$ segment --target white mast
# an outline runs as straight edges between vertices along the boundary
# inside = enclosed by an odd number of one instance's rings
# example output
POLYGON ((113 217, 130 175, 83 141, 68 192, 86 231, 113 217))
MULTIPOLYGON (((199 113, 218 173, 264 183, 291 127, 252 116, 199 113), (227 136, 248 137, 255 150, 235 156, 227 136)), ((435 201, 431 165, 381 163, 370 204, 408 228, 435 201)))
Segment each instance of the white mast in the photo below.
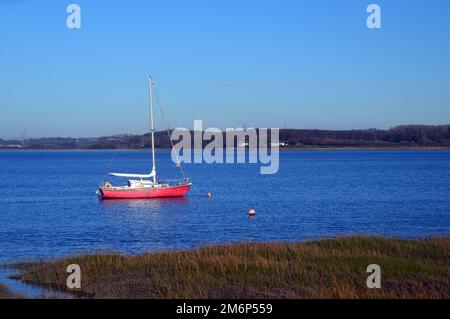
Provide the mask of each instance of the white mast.
POLYGON ((154 124, 154 117, 153 100, 153 96, 152 89, 153 83, 151 75, 149 78, 149 83, 150 103, 150 114, 151 130, 152 150, 152 170, 151 174, 153 177, 153 182, 156 183, 156 167, 154 139, 154 131, 155 133, 154 124))

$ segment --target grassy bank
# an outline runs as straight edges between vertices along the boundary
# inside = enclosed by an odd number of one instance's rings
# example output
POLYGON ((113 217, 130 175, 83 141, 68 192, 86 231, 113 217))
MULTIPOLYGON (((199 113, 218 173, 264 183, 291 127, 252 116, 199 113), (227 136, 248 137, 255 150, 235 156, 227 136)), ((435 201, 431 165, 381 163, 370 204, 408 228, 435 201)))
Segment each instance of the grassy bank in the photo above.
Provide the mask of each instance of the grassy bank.
POLYGON ((29 263, 17 265, 22 271, 21 280, 64 287, 67 279, 66 267, 70 264, 79 264, 82 271, 82 296, 89 298, 450 298, 450 238, 436 238, 416 240, 403 240, 369 237, 351 237, 290 244, 256 244, 252 243, 226 246, 216 246, 187 251, 145 254, 136 256, 127 256, 115 254, 85 255, 47 262, 29 263), (366 285, 367 276, 366 269, 369 264, 379 264, 382 272, 382 289, 368 289, 366 285))

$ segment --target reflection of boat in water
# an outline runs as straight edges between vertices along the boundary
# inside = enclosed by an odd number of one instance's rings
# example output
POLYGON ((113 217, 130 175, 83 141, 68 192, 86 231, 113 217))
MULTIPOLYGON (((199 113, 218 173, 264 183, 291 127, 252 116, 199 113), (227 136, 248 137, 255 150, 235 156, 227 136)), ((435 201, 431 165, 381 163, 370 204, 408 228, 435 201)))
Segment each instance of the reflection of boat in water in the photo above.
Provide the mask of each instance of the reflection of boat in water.
POLYGON ((130 178, 127 185, 121 186, 115 186, 108 182, 102 184, 96 193, 103 199, 119 199, 154 198, 181 197, 185 195, 189 190, 192 184, 188 179, 184 178, 175 182, 158 182, 157 179, 154 140, 154 121, 153 98, 153 82, 151 76, 149 79, 151 127, 152 155, 152 170, 150 174, 109 173, 111 176, 127 178, 130 178))
POLYGON ((190 201, 188 197, 184 196, 182 197, 167 197, 155 198, 151 200, 145 198, 137 199, 139 198, 127 199, 114 198, 112 199, 102 199, 100 202, 100 206, 104 208, 106 212, 110 213, 112 212, 119 213, 125 211, 128 213, 137 214, 145 213, 146 214, 157 214, 162 213, 168 209, 172 209, 172 207, 184 207, 185 205, 189 205, 190 201))

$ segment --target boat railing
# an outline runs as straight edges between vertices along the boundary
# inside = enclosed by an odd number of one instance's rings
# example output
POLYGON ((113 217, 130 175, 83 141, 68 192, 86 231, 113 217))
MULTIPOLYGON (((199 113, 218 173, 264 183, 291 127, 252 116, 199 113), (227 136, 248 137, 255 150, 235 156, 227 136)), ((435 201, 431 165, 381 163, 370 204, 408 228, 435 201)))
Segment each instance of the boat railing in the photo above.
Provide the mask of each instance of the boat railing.
POLYGON ((183 178, 181 179, 167 179, 163 181, 159 182, 161 183, 174 184, 181 185, 190 183, 190 178, 183 178))

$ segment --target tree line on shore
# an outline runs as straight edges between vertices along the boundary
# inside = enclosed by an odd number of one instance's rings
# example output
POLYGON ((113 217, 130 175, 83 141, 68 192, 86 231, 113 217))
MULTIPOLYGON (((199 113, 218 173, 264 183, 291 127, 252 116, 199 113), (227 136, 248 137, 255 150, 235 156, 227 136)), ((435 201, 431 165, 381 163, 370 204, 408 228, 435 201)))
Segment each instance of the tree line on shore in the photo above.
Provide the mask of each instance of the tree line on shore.
MULTIPOLYGON (((329 130, 307 129, 280 129, 279 140, 287 147, 305 148, 318 147, 378 147, 382 148, 397 147, 450 147, 450 125, 431 126, 423 125, 404 125, 385 130, 372 129, 364 130, 329 130)), ((59 137, 49 138, 35 138, 24 140, 0 140, 0 148, 50 149, 138 149, 149 148, 151 144, 150 133, 142 135, 118 135, 95 138, 63 138, 59 137)), ((169 137, 165 131, 155 132, 155 147, 160 148, 171 148, 169 137)), ((210 141, 203 141, 204 146, 210 141)), ((269 143, 271 142, 269 133, 269 143)), ((235 141, 235 146, 239 142, 235 141)))

